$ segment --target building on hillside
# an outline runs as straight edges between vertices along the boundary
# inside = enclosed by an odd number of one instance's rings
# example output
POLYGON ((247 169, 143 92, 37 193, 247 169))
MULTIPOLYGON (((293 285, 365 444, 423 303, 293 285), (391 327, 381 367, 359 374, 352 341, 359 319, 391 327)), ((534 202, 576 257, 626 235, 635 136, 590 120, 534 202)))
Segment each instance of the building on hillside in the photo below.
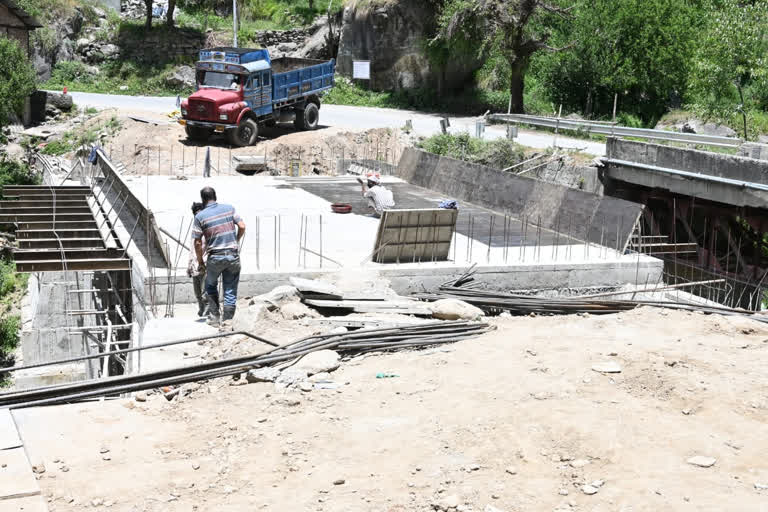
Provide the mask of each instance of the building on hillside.
POLYGON ((39 21, 25 11, 12 0, 0 0, 0 37, 5 37, 17 40, 22 47, 26 49, 28 55, 30 55, 30 48, 29 35, 32 30, 43 26, 39 21))
MULTIPOLYGON (((0 37, 4 37, 17 40, 22 47, 26 50, 28 56, 31 57, 30 32, 35 29, 43 26, 40 22, 28 13, 12 0, 0 0, 0 37)), ((29 125, 32 119, 32 111, 30 99, 28 98, 22 114, 22 122, 25 126, 29 125)))

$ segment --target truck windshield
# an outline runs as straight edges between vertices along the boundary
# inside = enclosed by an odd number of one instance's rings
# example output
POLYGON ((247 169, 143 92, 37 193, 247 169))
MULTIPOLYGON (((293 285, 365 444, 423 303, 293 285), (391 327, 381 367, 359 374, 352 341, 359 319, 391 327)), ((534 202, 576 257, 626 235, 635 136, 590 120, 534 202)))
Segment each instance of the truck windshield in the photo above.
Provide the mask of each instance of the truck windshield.
POLYGON ((242 76, 234 74, 209 71, 198 71, 198 82, 200 87, 207 88, 230 89, 239 89, 240 85, 242 82, 242 76))

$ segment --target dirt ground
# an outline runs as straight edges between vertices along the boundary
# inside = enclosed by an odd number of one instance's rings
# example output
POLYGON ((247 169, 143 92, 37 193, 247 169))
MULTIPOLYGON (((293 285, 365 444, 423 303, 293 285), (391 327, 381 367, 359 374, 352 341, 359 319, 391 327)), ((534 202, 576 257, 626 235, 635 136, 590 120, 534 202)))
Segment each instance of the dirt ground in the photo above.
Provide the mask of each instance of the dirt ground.
POLYGON ((160 395, 151 395, 146 403, 128 399, 19 411, 22 435, 31 458, 46 464, 39 481, 52 511, 108 510, 113 511, 424 511, 428 510, 503 511, 560 510, 587 511, 768 510, 768 393, 764 363, 768 347, 768 327, 745 319, 644 308, 616 315, 495 318, 498 329, 479 338, 434 349, 353 358, 332 374, 337 390, 277 391, 273 384, 232 385, 231 379, 205 383, 183 400, 169 402, 160 395), (592 370, 593 364, 617 361, 622 373, 604 374, 592 370), (685 462, 696 455, 716 458, 715 464, 705 469, 685 462), (399 376, 377 380, 376 372, 391 372, 399 376), (596 493, 588 496, 581 487, 592 482, 596 493))
POLYGON ((288 175, 292 173, 291 161, 301 161, 301 175, 336 175, 337 160, 354 158, 378 160, 396 165, 404 146, 408 145, 407 136, 389 128, 373 129, 359 133, 346 131, 331 127, 321 127, 317 130, 300 132, 292 129, 291 125, 282 125, 261 130, 259 140, 255 145, 243 148, 231 147, 223 135, 215 135, 206 143, 197 143, 186 139, 185 129, 176 122, 154 120, 138 121, 128 115, 120 115, 122 127, 120 133, 109 141, 105 148, 113 159, 122 162, 130 174, 173 175, 202 175, 206 152, 210 147, 212 174, 234 174, 237 163, 231 159, 238 156, 266 156, 269 168, 282 175, 288 175))

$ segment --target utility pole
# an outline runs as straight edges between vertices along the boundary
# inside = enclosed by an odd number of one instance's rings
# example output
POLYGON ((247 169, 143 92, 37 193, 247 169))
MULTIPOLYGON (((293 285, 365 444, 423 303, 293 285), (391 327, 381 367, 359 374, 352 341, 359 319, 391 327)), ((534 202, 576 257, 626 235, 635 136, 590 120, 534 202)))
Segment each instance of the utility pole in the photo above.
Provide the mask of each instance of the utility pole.
POLYGON ((238 33, 237 10, 237 0, 233 0, 233 47, 236 48, 238 47, 238 39, 237 41, 238 33))

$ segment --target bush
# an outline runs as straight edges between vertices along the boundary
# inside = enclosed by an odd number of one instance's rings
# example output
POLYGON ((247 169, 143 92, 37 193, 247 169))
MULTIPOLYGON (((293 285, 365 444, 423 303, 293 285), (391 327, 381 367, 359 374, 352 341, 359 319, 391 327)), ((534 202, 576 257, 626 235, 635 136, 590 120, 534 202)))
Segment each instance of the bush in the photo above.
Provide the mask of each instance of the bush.
POLYGON ((467 133, 455 134, 440 134, 429 137, 419 142, 416 146, 431 153, 456 159, 501 169, 511 166, 522 161, 525 156, 522 147, 507 139, 498 139, 490 141, 472 137, 467 133))
POLYGON ((0 37, 0 86, 0 126, 7 124, 14 114, 19 114, 22 110, 26 99, 35 89, 35 72, 27 57, 26 51, 14 40, 0 37))
POLYGON ((34 185, 39 183, 39 177, 31 171, 29 167, 16 161, 4 160, 0 160, 0 198, 2 198, 2 189, 7 185, 34 185))

